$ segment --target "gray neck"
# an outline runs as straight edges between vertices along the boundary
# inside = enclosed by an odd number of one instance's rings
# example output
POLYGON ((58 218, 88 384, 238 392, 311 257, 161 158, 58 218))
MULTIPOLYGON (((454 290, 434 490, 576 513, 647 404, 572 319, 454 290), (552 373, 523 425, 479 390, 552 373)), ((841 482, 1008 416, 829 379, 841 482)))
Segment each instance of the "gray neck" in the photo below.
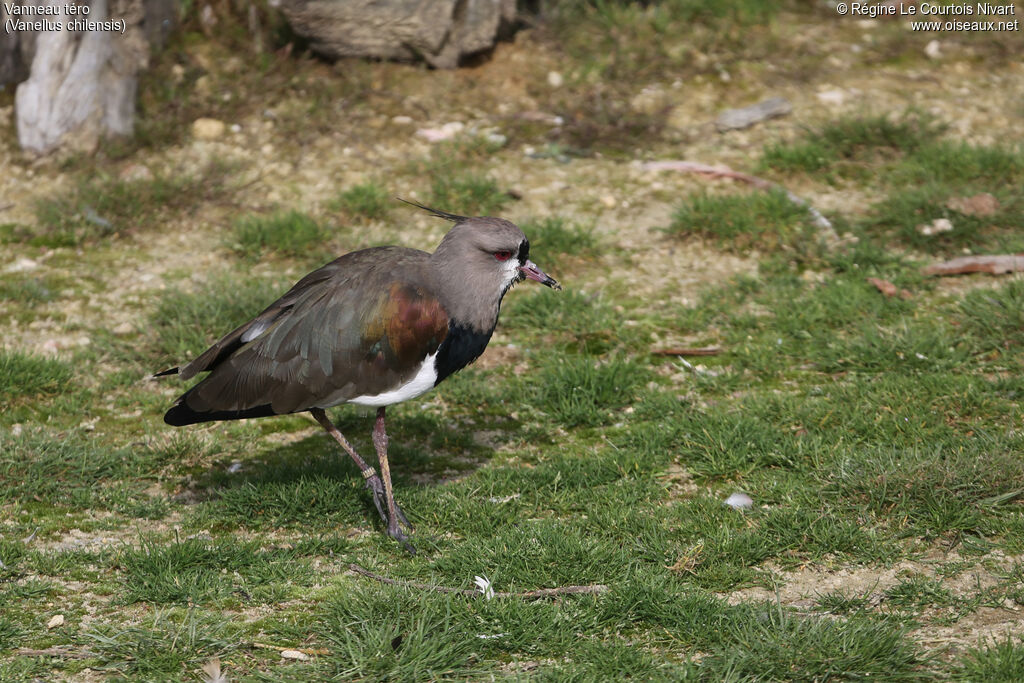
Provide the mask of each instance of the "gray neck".
POLYGON ((505 292, 500 289, 492 273, 480 272, 472 267, 455 268, 445 265, 450 262, 440 248, 431 258, 431 265, 437 286, 436 291, 441 302, 451 319, 480 333, 489 332, 493 329, 497 322, 501 300, 505 292))

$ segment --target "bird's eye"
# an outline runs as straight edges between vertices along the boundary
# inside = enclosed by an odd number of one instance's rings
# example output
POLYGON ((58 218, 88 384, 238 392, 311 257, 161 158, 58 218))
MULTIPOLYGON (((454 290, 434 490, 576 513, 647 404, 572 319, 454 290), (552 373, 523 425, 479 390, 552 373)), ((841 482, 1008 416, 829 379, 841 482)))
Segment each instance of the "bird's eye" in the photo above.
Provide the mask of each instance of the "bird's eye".
POLYGON ((499 261, 505 261, 509 259, 512 255, 511 251, 505 250, 501 250, 503 251, 498 251, 494 253, 495 259, 499 261))

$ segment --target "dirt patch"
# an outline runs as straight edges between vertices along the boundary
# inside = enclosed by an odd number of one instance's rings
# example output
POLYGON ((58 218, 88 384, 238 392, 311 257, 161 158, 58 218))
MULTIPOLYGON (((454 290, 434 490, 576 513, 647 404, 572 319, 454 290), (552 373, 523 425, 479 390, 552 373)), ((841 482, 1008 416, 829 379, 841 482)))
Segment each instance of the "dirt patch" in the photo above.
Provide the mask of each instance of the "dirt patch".
MULTIPOLYGON (((936 551, 918 560, 905 560, 888 567, 841 567, 830 569, 815 567, 774 573, 777 583, 775 589, 751 588, 728 593, 727 600, 732 605, 755 601, 780 602, 784 605, 803 611, 817 611, 820 598, 831 593, 839 593, 846 597, 864 599, 867 609, 883 611, 900 610, 894 606, 888 592, 908 579, 927 578, 959 598, 968 599, 986 594, 1005 582, 1007 572, 1024 560, 1024 556, 1008 556, 998 551, 982 557, 966 560, 957 554, 936 551), (938 571, 960 562, 964 563, 962 570, 952 575, 938 571)), ((981 644, 996 636, 1021 634, 1024 626, 1024 608, 1013 600, 1003 599, 998 606, 982 605, 962 616, 953 614, 949 608, 943 606, 916 608, 914 616, 924 624, 913 631, 916 639, 930 646, 945 645, 957 651, 981 644)))

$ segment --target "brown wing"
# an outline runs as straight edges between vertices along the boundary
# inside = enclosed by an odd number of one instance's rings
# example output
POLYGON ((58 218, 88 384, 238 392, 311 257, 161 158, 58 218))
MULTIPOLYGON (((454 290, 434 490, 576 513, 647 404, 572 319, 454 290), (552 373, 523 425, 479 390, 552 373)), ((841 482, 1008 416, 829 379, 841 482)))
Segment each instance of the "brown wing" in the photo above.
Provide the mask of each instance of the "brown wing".
POLYGON ((301 290, 299 284, 252 322, 233 332, 234 341, 224 344, 220 342, 190 364, 187 369, 208 355, 216 361, 209 376, 180 398, 164 419, 174 424, 288 413, 340 402, 362 395, 374 395, 394 389, 414 377, 426 356, 435 352, 448 332, 448 316, 438 300, 429 293, 424 276, 426 253, 396 248, 382 248, 353 253, 332 263, 333 271, 327 278, 313 278, 301 290), (227 348, 238 345, 227 354, 217 347, 227 348), (246 330, 259 330, 249 338, 246 330), (396 279, 396 272, 407 275, 396 279))

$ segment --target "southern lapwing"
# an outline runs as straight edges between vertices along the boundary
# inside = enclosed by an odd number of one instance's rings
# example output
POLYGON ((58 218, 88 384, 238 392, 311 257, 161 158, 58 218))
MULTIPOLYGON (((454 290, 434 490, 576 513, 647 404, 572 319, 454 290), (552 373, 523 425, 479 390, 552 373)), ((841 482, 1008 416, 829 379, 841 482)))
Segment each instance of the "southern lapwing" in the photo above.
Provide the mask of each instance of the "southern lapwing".
POLYGON ((178 374, 186 380, 204 371, 210 374, 182 395, 164 415, 165 423, 176 426, 212 421, 262 417, 309 411, 359 466, 389 535, 413 551, 398 523, 413 531, 394 499, 388 460, 385 407, 419 396, 481 356, 497 324, 502 298, 514 284, 528 278, 558 290, 561 286, 528 259, 529 242, 520 228, 503 218, 462 216, 415 205, 455 224, 432 253, 396 246, 375 247, 349 253, 308 274, 256 317, 226 335, 191 362, 156 375, 178 374), (345 403, 377 407, 373 438, 381 474, 365 462, 327 416, 324 409, 345 403))

